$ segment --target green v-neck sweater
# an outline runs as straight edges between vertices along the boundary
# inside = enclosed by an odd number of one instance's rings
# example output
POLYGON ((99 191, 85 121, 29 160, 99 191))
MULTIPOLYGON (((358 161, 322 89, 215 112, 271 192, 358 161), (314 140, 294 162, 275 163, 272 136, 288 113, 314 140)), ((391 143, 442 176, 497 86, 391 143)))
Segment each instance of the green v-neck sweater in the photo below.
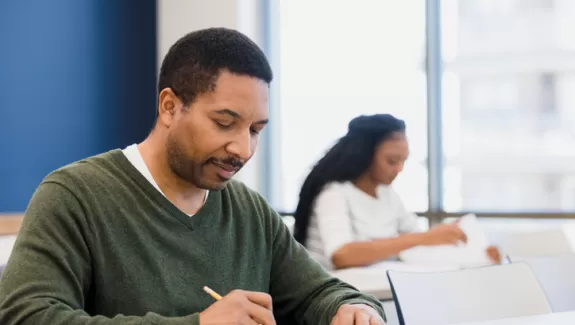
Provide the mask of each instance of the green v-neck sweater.
POLYGON ((333 278, 317 263, 310 258, 304 248, 295 241, 281 219, 259 195, 239 182, 232 181, 221 191, 211 191, 205 204, 192 218, 181 212, 148 181, 127 159, 120 150, 115 150, 66 166, 48 175, 35 192, 26 211, 22 227, 0 283, 0 325, 198 325, 200 313, 215 301, 201 289, 206 285, 223 295, 235 289, 265 292, 272 296, 275 317, 278 324, 293 324, 328 325, 339 306, 345 303, 368 303, 383 315, 383 311, 375 298, 359 293, 352 287, 333 278))

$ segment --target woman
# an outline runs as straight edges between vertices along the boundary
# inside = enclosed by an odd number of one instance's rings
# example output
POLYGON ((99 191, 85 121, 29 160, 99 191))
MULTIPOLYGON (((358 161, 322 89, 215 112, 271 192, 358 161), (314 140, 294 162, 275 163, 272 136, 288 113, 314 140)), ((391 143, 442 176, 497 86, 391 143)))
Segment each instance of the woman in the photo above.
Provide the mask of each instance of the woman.
MULTIPOLYGON (((418 226, 417 216, 407 211, 398 195, 390 186, 402 169, 409 153, 404 122, 388 114, 355 117, 350 123, 347 134, 338 141, 314 167, 304 182, 300 194, 300 199, 295 214, 294 238, 309 250, 312 256, 329 269, 337 269, 365 266, 397 256, 400 252, 416 246, 454 244, 466 241, 465 233, 455 224, 446 224, 435 227, 427 232, 421 232, 418 226)), ((500 262, 499 251, 491 246, 487 251, 489 257, 495 262, 500 262)))

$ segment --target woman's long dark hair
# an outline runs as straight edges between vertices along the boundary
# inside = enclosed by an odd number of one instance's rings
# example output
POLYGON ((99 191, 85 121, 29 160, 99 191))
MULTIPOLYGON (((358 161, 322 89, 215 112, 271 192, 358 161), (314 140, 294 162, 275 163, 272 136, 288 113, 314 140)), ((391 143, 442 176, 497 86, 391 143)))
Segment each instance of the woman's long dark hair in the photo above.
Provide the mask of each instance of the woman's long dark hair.
POLYGON ((325 185, 332 182, 354 181, 364 173, 371 165, 377 146, 383 141, 387 140, 397 132, 405 132, 405 122, 387 114, 368 115, 359 116, 351 120, 348 126, 348 132, 318 161, 304 181, 299 197, 299 201, 294 215, 295 221, 294 238, 304 246, 307 238, 308 228, 313 206, 315 200, 325 185))

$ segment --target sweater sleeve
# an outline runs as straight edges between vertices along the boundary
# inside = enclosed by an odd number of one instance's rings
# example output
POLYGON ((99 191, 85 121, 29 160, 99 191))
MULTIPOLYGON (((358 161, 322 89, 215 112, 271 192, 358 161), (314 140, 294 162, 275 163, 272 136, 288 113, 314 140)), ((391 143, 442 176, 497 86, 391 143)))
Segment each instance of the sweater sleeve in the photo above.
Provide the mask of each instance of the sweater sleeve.
POLYGON ((84 309, 84 302, 91 287, 92 273, 90 251, 87 239, 89 231, 82 206, 73 193, 61 185, 49 182, 41 184, 34 194, 26 211, 23 223, 9 260, 0 282, 0 324, 5 325, 152 325, 160 324, 171 325, 199 325, 198 313, 182 317, 166 317, 150 312, 143 316, 132 316, 116 315, 112 318, 88 314, 84 309))
POLYGON ((270 281, 270 293, 273 299, 274 315, 287 323, 296 323, 302 325, 329 325, 341 305, 346 304, 365 304, 372 307, 385 318, 384 312, 380 303, 376 298, 361 293, 351 286, 335 278, 331 277, 321 265, 310 257, 304 247, 295 240, 279 215, 268 206, 274 236, 272 264, 270 281))

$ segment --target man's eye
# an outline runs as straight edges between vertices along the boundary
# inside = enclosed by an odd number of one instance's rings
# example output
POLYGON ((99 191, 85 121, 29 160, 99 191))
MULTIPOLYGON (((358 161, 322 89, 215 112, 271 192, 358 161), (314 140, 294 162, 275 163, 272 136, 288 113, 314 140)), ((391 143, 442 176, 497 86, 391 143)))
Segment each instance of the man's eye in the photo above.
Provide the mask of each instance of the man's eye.
POLYGON ((218 121, 214 121, 217 126, 222 129, 227 129, 231 127, 232 125, 232 123, 227 123, 218 121))

